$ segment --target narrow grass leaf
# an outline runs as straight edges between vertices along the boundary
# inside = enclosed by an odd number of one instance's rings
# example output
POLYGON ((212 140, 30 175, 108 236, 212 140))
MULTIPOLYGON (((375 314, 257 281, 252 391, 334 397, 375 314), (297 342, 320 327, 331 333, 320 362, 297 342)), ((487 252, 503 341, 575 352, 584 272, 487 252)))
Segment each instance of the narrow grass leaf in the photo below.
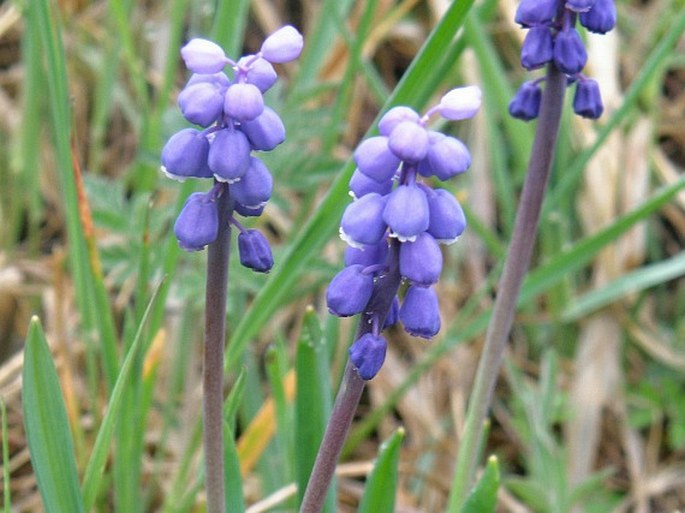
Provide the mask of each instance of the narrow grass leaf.
POLYGON ((562 315, 562 320, 569 322, 574 321, 627 296, 645 289, 685 275, 685 252, 674 257, 657 263, 642 267, 632 272, 628 273, 600 288, 591 291, 572 301, 562 315))
POLYGON ((22 396, 25 427, 32 464, 46 513, 85 513, 84 503, 80 491, 71 435, 56 368, 39 320, 35 316, 30 323, 24 356, 23 381, 23 392, 22 396))
POLYGON ((111 394, 107 410, 97 434, 90 459, 87 465, 82 486, 84 500, 87 510, 91 509, 95 501, 98 490, 102 483, 102 477, 111 440, 117 420, 122 417, 121 407, 123 403, 124 394, 141 346, 144 339, 143 335, 145 326, 162 284, 161 282, 156 288, 144 313, 132 343, 119 372, 111 394))
POLYGON ((4 513, 10 513, 11 505, 10 472, 9 467, 10 458, 9 451, 9 444, 6 408, 4 401, 0 397, 0 415, 1 419, 2 441, 3 487, 3 509, 4 513))
POLYGON ((466 501, 460 511, 460 513, 494 513, 497 502, 497 496, 500 480, 500 476, 498 460, 495 456, 491 456, 488 460, 484 473, 469 495, 466 501))
POLYGON ((232 428, 226 423, 224 423, 224 439, 225 445, 224 450, 225 472, 225 497, 226 511, 233 513, 241 513, 245 511, 245 504, 243 496, 242 481, 242 477, 240 471, 240 464, 236 447, 232 428))
MULTIPOLYGON (((325 430, 326 423, 331 410, 331 386, 329 373, 325 370, 328 365, 327 351, 322 335, 322 330, 316 312, 309 306, 305 313, 304 328, 297 346, 296 359, 296 380, 294 443, 297 456, 295 463, 296 481, 298 488, 298 505, 301 501, 325 430)), ((333 495, 330 491, 327 500, 327 510, 331 511, 333 495)))
POLYGON ((393 513, 395 509, 395 504, 398 482, 398 470, 400 451, 405 432, 403 428, 398 428, 389 439, 382 444, 379 450, 379 454, 372 471, 368 477, 358 511, 362 513, 393 513))

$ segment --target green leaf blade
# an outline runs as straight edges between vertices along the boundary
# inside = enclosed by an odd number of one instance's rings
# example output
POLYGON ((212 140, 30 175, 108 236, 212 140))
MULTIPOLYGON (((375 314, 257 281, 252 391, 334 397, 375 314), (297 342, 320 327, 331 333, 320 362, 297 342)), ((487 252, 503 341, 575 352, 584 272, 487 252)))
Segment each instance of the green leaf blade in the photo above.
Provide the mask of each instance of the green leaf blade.
POLYGON ((85 513, 83 501, 80 490, 72 438, 56 368, 39 320, 35 316, 30 323, 25 352, 23 375, 23 405, 25 426, 32 464, 46 513, 61 513, 66 512, 85 513))

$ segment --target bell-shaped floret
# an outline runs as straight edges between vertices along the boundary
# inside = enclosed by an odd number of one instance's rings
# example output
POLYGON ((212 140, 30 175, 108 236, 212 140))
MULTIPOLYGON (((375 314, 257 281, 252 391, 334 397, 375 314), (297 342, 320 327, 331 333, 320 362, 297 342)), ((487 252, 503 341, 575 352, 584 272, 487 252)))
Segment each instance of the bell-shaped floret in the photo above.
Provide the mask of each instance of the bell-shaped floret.
POLYGON ((391 191, 393 183, 391 179, 381 182, 379 182, 369 177, 358 169, 356 169, 351 178, 349 183, 349 187, 352 195, 355 199, 361 198, 363 196, 372 192, 379 194, 383 196, 387 194, 391 191))
POLYGON ((401 306, 399 314, 400 318, 405 330, 411 335, 429 339, 438 333, 441 325, 438 298, 436 292, 431 288, 416 286, 410 286, 407 291, 401 306))
POLYGON ((383 211, 383 219, 391 230, 391 236, 396 237, 401 241, 415 241, 415 237, 429 228, 429 209, 425 192, 415 185, 399 185, 388 197, 387 203, 383 211))
POLYGON ((188 251, 198 251, 215 241, 218 235, 218 211, 216 203, 213 197, 207 193, 196 192, 190 195, 186 201, 174 225, 174 232, 178 240, 179 246, 188 251))
POLYGON ((542 25, 540 26, 532 27, 528 32, 522 46, 521 55, 521 65, 526 69, 531 70, 540 68, 553 59, 553 39, 549 27, 542 25))
POLYGON ((482 92, 478 86, 468 86, 453 89, 448 92, 442 97, 438 106, 438 111, 443 118, 454 121, 459 120, 468 119, 474 116, 480 108, 482 97, 482 92))
POLYGON ((267 37, 262 44, 260 52, 263 58, 273 63, 286 63, 298 58, 303 48, 303 38, 299 31, 292 26, 286 25, 267 37))
POLYGON ((235 201, 234 206, 234 212, 244 217, 260 217, 264 210, 265 204, 257 208, 249 208, 235 201))
POLYGON ((565 7, 570 10, 575 12, 580 13, 586 12, 593 8, 596 3, 596 0, 566 0, 565 7))
POLYGON ((345 317, 355 315, 360 313, 364 310, 372 295, 374 279, 372 274, 364 272, 364 266, 356 264, 351 266, 346 267, 335 276, 328 287, 326 296, 327 306, 330 312, 334 315, 341 317, 345 317))
POLYGON ((434 238, 429 234, 424 232, 416 237, 416 240, 412 242, 405 242, 400 245, 399 258, 399 264, 400 274, 414 284, 428 286, 437 283, 442 269, 442 254, 438 244, 434 238))
POLYGON ((527 121, 537 118, 541 104, 542 92, 541 88, 534 82, 525 82, 520 87, 511 101, 509 105, 509 112, 512 117, 527 121))
POLYGON ((271 196, 273 183, 273 179, 268 169, 261 160, 255 157, 250 157, 250 164, 245 174, 238 182, 231 184, 230 189, 231 197, 248 209, 257 209, 265 205, 271 196))
POLYGON ((187 68, 195 73, 208 74, 215 73, 221 71, 229 61, 220 46, 211 41, 199 38, 194 38, 187 43, 181 50, 181 54, 187 68))
POLYGON ((265 273, 269 272, 273 266, 274 261, 269 243, 262 233, 257 230, 250 229, 241 232, 238 236, 238 245, 240 261, 242 265, 255 271, 265 273))
POLYGON ((396 324, 399 320, 399 314, 400 306, 399 297, 395 296, 391 305, 391 307, 387 315, 382 328, 383 330, 388 328, 396 324))
POLYGON ((456 241, 466 228, 466 219, 462 207, 454 196, 449 191, 442 189, 436 189, 429 194, 428 198, 430 213, 430 220, 428 232, 437 242, 445 244, 450 244, 456 241))
POLYGON ((198 178, 212 178, 212 173, 207 164, 209 145, 206 136, 194 128, 186 128, 173 135, 167 142, 163 148, 161 154, 162 171, 170 178, 181 181, 191 177, 198 178))
POLYGON ((365 245, 358 247, 348 246, 345 251, 344 256, 344 262, 346 266, 359 264, 365 267, 377 266, 385 263, 389 252, 387 240, 383 239, 379 243, 372 245, 365 245))
POLYGON ((218 181, 232 183, 236 182, 242 178, 248 170, 250 163, 250 144, 244 134, 240 130, 230 127, 219 130, 215 133, 209 149, 208 162, 210 168, 218 181))
POLYGON ((386 203, 385 198, 375 193, 369 193, 350 204, 345 210, 342 217, 340 229, 340 237, 352 246, 357 247, 364 245, 372 245, 377 244, 384 238, 387 226, 383 220, 383 213, 386 203))
POLYGON ((245 74, 245 78, 247 82, 254 85, 263 93, 269 90, 276 82, 278 78, 277 74, 273 66, 265 59, 253 55, 249 55, 241 58, 238 62, 238 68, 247 67, 245 74))
POLYGON ((224 111, 226 115, 240 122, 255 120, 264 110, 264 105, 262 93, 255 85, 248 83, 234 83, 227 89, 224 100, 224 111))
POLYGON ((419 122, 420 117, 417 112, 410 108, 405 106, 396 106, 389 110, 380 120, 378 125, 379 131, 382 136, 389 136, 396 126, 403 121, 410 121, 415 123, 419 122))
POLYGON ((373 378, 380 370, 384 362, 387 347, 387 343, 383 336, 367 333, 360 338, 350 347, 349 352, 350 360, 361 378, 367 381, 373 378))
POLYGON ((429 141, 427 130, 422 126, 412 121, 402 121, 392 131, 388 137, 388 146, 394 155, 403 161, 411 163, 415 163, 423 159, 426 155, 428 151, 429 141))
POLYGON ((224 100, 223 91, 212 82, 198 82, 184 88, 180 93, 178 97, 178 104, 184 117, 192 123, 205 127, 207 127, 219 119, 223 112, 223 106, 224 100))
POLYGON ((558 33, 554 45, 553 57, 555 65, 564 73, 570 75, 574 75, 582 70, 587 61, 587 53, 579 33, 575 28, 566 28, 558 33))
POLYGON ((598 119, 601 115, 603 111, 603 106, 600 89, 598 84, 595 80, 583 78, 578 82, 574 96, 573 103, 573 109, 575 113, 581 116, 592 119, 598 119))
POLYGON ((445 136, 430 145, 427 157, 427 163, 434 176, 443 181, 447 180, 467 170, 471 163, 471 156, 467 148, 462 142, 455 138, 450 136, 445 136))
POLYGON ((581 13, 579 17, 581 24, 591 32, 603 34, 608 32, 615 27, 617 19, 617 13, 614 0, 597 0, 590 11, 581 13))
POLYGON ((364 140, 358 147, 354 153, 354 159, 360 171, 369 177, 379 182, 384 182, 393 178, 400 164, 400 159, 389 150, 388 143, 388 137, 376 136, 364 140))
POLYGON ((529 27, 544 24, 549 24, 556 16, 558 8, 558 0, 522 0, 519 4, 515 16, 515 21, 524 27, 529 27))
POLYGON ((264 107, 264 111, 255 119, 251 121, 246 121, 241 124, 241 129, 246 135, 255 150, 268 151, 272 150, 285 140, 285 128, 282 121, 276 112, 268 107, 264 107))

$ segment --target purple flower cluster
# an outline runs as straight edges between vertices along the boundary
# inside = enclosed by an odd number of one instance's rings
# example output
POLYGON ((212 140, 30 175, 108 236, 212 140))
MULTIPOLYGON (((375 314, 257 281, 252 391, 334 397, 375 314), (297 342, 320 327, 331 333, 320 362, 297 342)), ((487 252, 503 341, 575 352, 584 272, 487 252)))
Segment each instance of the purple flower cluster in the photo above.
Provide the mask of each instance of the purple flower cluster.
POLYGON ((194 73, 178 96, 178 104, 184 117, 199 128, 185 128, 169 138, 161 153, 162 171, 170 178, 180 181, 190 178, 209 178, 215 181, 214 187, 206 193, 194 193, 188 199, 175 224, 174 231, 181 247, 189 251, 201 250, 217 238, 218 230, 230 223, 239 228, 238 246, 242 264, 259 272, 267 272, 273 264, 270 247, 265 237, 256 230, 247 230, 230 215, 229 219, 219 220, 216 200, 223 194, 230 194, 233 211, 243 216, 260 216, 272 192, 273 178, 265 165, 253 152, 272 150, 285 140, 285 128, 277 113, 264 104, 263 94, 275 84, 277 75, 273 65, 292 61, 298 57, 303 47, 303 37, 293 26, 284 26, 266 38, 257 54, 244 56, 237 61, 229 59, 217 44, 204 39, 192 39, 180 51, 187 68, 194 73), (233 71, 231 79, 223 70, 228 65, 233 71))
MULTIPOLYGON (((603 111, 603 106, 600 91, 596 81, 585 76, 581 72, 587 61, 587 53, 579 32, 575 27, 577 21, 590 32, 604 34, 615 27, 617 15, 614 0, 522 0, 517 9, 515 21, 528 30, 521 52, 521 65, 528 70, 540 68, 551 62, 561 71, 569 77, 569 84, 577 83, 573 104, 574 113, 593 120, 599 118, 603 111)), ((528 121, 538 116, 542 96, 540 85, 544 78, 526 82, 519 89, 509 105, 509 111, 512 116, 528 121)))
POLYGON ((408 284, 402 303, 396 295, 386 318, 377 318, 381 313, 371 312, 373 331, 362 336, 350 347, 350 358, 362 378, 368 380, 378 372, 385 358, 386 342, 379 332, 400 320, 408 333, 428 339, 437 334, 441 324, 437 294, 432 286, 437 283, 442 269, 442 256, 440 245, 454 243, 465 229, 466 223, 463 211, 453 194, 443 189, 433 189, 424 179, 446 180, 467 170, 471 162, 469 151, 459 139, 425 128, 429 118, 436 113, 449 120, 461 120, 473 117, 481 104, 481 90, 474 86, 453 89, 441 98, 440 103, 421 116, 409 107, 396 107, 388 111, 379 122, 380 135, 364 140, 353 154, 357 167, 349 183, 353 201, 345 210, 341 220, 340 235, 349 245, 345 253, 345 268, 334 277, 327 290, 327 304, 331 313, 338 316, 350 316, 366 312, 376 285, 389 268, 390 244, 398 245, 399 274, 408 284))

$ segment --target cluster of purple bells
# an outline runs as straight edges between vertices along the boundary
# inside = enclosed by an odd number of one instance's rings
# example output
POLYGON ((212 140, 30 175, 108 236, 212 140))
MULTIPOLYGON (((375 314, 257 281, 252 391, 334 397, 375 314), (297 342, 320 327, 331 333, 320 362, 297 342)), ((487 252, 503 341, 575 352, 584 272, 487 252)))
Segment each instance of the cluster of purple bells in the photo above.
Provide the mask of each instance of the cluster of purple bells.
MULTIPOLYGON (((364 140, 353 154, 357 167, 348 185, 354 201, 344 210, 339 234, 349 245, 345 253, 345 267, 332 280, 325 295, 329 312, 342 317, 360 314, 368 307, 377 279, 387 272, 391 241, 396 240, 399 273, 407 285, 401 302, 396 295, 386 319, 374 319, 372 331, 360 337, 349 349, 350 359, 363 380, 374 378, 384 362, 387 344, 380 331, 400 321, 409 334, 429 339, 438 333, 441 324, 437 294, 433 288, 442 270, 441 244, 449 244, 457 240, 467 226, 463 210, 451 192, 432 188, 425 179, 446 180, 466 171, 472 161, 467 147, 458 139, 425 127, 435 113, 448 120, 470 119, 480 107, 482 92, 475 86, 452 89, 422 116, 408 107, 396 107, 388 111, 379 122, 380 135, 364 140)), ((266 238, 257 230, 244 228, 232 215, 259 216, 271 195, 273 180, 265 164, 251 152, 272 150, 285 139, 285 129, 279 115, 264 104, 263 95, 278 80, 273 65, 292 61, 300 55, 304 41, 297 30, 287 25, 266 38, 259 52, 232 62, 218 45, 204 39, 193 39, 180 51, 187 67, 194 73, 177 100, 185 119, 204 129, 186 128, 171 137, 161 152, 162 169, 167 176, 182 181, 189 177, 214 179, 214 186, 207 192, 190 194, 173 228, 182 249, 199 251, 216 240, 221 225, 216 199, 223 194, 230 194, 232 212, 228 222, 239 229, 238 244, 241 264, 260 272, 269 272, 274 261, 266 238), (235 72, 232 81, 222 70, 229 64, 235 72)), ((588 57, 575 25, 577 18, 587 30, 603 34, 615 26, 616 11, 612 0, 522 0, 515 20, 529 30, 522 49, 521 63, 529 71, 552 62, 577 85, 573 103, 574 111, 583 117, 598 118, 603 110, 598 84, 580 73, 588 57)), ((538 116, 543 78, 523 84, 510 104, 511 115, 528 121, 538 116)))
MULTIPOLYGON (((596 81, 585 76, 581 72, 587 61, 587 53, 580 35, 575 26, 577 21, 590 32, 603 34, 614 28, 617 16, 614 0, 522 0, 517 9, 515 21, 528 30, 522 46, 521 57, 521 65, 528 70, 540 68, 552 61, 560 71, 568 76, 569 84, 577 83, 573 101, 573 109, 576 114, 591 119, 598 119, 604 111, 599 87, 596 81)), ((510 103, 509 111, 512 116, 526 121, 538 117, 542 94, 540 85, 544 78, 523 83, 510 103)))

